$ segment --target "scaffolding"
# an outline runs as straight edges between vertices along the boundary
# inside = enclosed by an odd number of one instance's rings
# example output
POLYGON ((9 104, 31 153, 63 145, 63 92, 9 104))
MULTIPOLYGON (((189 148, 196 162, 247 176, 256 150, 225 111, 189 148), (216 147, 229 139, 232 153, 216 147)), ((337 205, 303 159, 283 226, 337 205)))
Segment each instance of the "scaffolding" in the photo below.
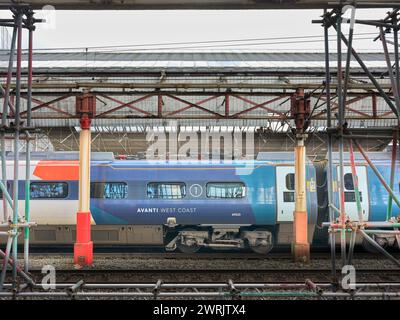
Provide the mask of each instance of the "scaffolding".
POLYGON ((400 267, 400 262, 375 241, 373 235, 378 234, 395 234, 399 246, 400 234, 398 230, 400 223, 400 217, 392 217, 392 203, 400 204, 399 200, 393 192, 394 178, 398 153, 397 148, 400 120, 400 100, 399 96, 400 80, 398 31, 400 27, 399 22, 399 9, 394 9, 382 20, 361 20, 355 19, 356 8, 352 6, 345 6, 329 11, 325 10, 321 20, 314 20, 313 23, 323 24, 325 44, 326 87, 328 146, 328 168, 327 172, 329 212, 329 221, 322 224, 329 228, 332 266, 332 282, 337 284, 336 263, 336 234, 340 235, 341 261, 342 267, 351 263, 357 234, 370 244, 379 252, 400 267), (389 185, 385 180, 357 140, 357 136, 347 127, 345 112, 345 107, 347 100, 347 94, 350 78, 350 61, 353 56, 368 77, 378 93, 386 102, 397 120, 397 126, 384 128, 388 135, 393 136, 393 142, 390 179, 389 185), (355 145, 388 193, 389 198, 386 221, 377 222, 367 222, 363 221, 360 199, 360 193, 358 189, 358 180, 354 158, 353 144, 355 145), (379 28, 379 34, 374 40, 381 40, 391 85, 391 90, 386 92, 372 74, 353 47, 353 39, 354 27, 358 24, 373 26, 379 28), (358 217, 357 221, 352 221, 345 213, 344 174, 344 158, 345 138, 348 143, 350 162, 356 201, 358 217), (337 80, 336 93, 338 101, 339 111, 337 125, 333 127, 331 109, 331 79, 332 75, 330 67, 329 55, 330 51, 328 37, 329 29, 335 30, 337 37, 337 80), (339 209, 334 205, 333 184, 333 166, 332 149, 334 137, 338 140, 339 148, 339 173, 338 177, 339 209), (393 46, 395 60, 393 66, 390 59, 386 34, 393 32, 394 39, 393 46), (344 73, 342 63, 342 46, 343 42, 347 48, 344 73), (341 29, 344 23, 350 24, 348 38, 341 29), (343 18, 347 10, 351 10, 351 19, 343 18), (347 237, 348 233, 350 238, 349 247, 347 247, 347 237))
POLYGON ((3 260, 0 282, 0 292, 3 288, 9 264, 12 269, 12 290, 17 290, 18 283, 17 278, 18 274, 24 278, 28 285, 34 285, 32 278, 28 275, 29 269, 29 233, 31 227, 36 224, 30 220, 30 156, 30 146, 31 133, 36 131, 31 125, 32 81, 32 67, 33 35, 35 24, 42 21, 35 18, 33 12, 28 6, 16 6, 11 8, 13 19, 0 19, 0 26, 7 28, 12 28, 12 35, 7 75, 5 86, 0 88, 4 99, 4 103, 1 114, 0 136, 1 140, 1 167, 2 177, 0 183, 2 194, 3 215, 0 226, 9 230, 0 232, 0 236, 7 237, 6 252, 0 251, 0 255, 3 260), (25 122, 21 122, 20 111, 21 104, 22 68, 22 58, 23 36, 24 30, 28 30, 28 50, 29 54, 27 83, 28 93, 27 117, 25 122), (20 174, 19 170, 20 162, 19 146, 21 138, 26 140, 25 167, 25 209, 19 208, 19 195, 20 185, 19 180, 20 174), (13 179, 7 178, 7 166, 5 146, 6 138, 13 138, 14 147, 13 172, 13 179), (24 252, 24 265, 23 269, 18 266, 18 237, 23 232, 24 252), (11 82, 14 76, 16 85, 14 101, 10 100, 11 82), (14 71, 14 61, 17 66, 14 71))

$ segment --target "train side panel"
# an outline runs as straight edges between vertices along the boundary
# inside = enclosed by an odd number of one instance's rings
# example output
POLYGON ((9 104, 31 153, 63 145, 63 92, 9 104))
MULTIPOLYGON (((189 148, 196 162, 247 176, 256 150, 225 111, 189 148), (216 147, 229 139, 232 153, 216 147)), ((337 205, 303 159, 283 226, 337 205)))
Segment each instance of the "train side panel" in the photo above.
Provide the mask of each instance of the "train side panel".
MULTIPOLYGON (((365 161, 358 161, 356 164, 356 170, 359 182, 359 186, 361 194, 361 201, 364 221, 385 221, 387 217, 387 211, 389 199, 389 194, 380 181, 370 166, 365 161)), ((345 178, 345 205, 346 213, 353 221, 358 221, 358 216, 357 212, 353 186, 351 181, 351 166, 346 162, 344 166, 345 178)), ((387 183, 390 181, 391 166, 390 161, 376 160, 374 164, 387 183)), ((335 165, 333 170, 334 188, 334 194, 335 206, 339 209, 338 176, 339 166, 335 165)), ((396 196, 400 197, 399 183, 400 177, 399 166, 397 163, 395 174, 395 183, 393 189, 396 196)), ((400 209, 393 200, 392 212, 391 216, 396 217, 400 215, 400 209)))

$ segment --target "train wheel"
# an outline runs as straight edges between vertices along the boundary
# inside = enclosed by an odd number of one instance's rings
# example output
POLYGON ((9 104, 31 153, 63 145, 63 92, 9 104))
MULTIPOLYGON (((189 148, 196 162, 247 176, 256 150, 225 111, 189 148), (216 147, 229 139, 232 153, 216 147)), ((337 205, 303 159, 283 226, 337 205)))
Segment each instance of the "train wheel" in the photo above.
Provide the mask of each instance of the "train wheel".
POLYGON ((266 255, 267 254, 272 250, 273 246, 272 244, 270 245, 266 245, 250 246, 250 249, 254 252, 258 254, 266 255))
MULTIPOLYGON (((177 243, 177 247, 180 252, 187 254, 192 254, 197 252, 200 250, 200 246, 196 244, 196 240, 192 239, 187 240, 187 242, 191 245, 182 243, 182 240, 181 240, 177 243)), ((196 231, 193 229, 186 229, 183 231, 196 231)))
POLYGON ((178 250, 182 252, 183 253, 188 254, 192 254, 198 252, 200 250, 200 246, 196 245, 188 246, 189 245, 179 244, 177 246, 178 250))
MULTIPOLYGON (((258 254, 266 255, 267 254, 272 250, 273 246, 273 237, 271 233, 270 240, 271 241, 267 241, 264 239, 258 240, 255 245, 251 245, 249 244, 250 249, 254 252, 258 254)), ((269 230, 263 229, 256 229, 255 231, 265 232, 268 231, 269 233, 269 230)))

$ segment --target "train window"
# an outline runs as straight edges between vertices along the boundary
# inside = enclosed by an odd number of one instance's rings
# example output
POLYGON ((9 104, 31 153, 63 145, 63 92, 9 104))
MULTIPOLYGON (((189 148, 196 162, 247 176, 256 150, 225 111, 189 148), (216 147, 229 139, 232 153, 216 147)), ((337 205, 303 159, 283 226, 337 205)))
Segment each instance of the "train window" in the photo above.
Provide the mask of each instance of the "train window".
POLYGON ((147 197, 154 199, 183 199, 186 195, 186 185, 183 183, 154 182, 147 184, 147 197))
POLYGON ((3 193, 1 188, 0 191, 0 199, 3 199, 3 193))
POLYGON ((235 183, 208 183, 207 186, 207 197, 210 198, 241 198, 245 197, 246 189, 245 185, 244 184, 239 182, 239 183, 233 182, 235 183))
POLYGON ((284 194, 284 202, 295 202, 295 193, 293 192, 286 192, 282 193, 284 194))
POLYGON ((108 199, 124 199, 127 197, 127 193, 128 187, 126 183, 122 182, 95 182, 91 183, 91 191, 90 189, 91 198, 108 199))
POLYGON ((290 173, 286 175, 286 186, 287 190, 295 190, 295 177, 294 173, 290 173))
POLYGON ((352 174, 350 173, 348 173, 344 175, 344 181, 345 189, 348 190, 354 190, 354 186, 352 174))
MULTIPOLYGON (((345 197, 345 202, 356 202, 355 192, 351 191, 346 191, 345 193, 344 191, 345 197)), ((363 193, 359 192, 360 200, 362 203, 362 194, 363 193)))
POLYGON ((68 184, 64 182, 32 182, 30 185, 30 199, 60 199, 68 197, 68 184))

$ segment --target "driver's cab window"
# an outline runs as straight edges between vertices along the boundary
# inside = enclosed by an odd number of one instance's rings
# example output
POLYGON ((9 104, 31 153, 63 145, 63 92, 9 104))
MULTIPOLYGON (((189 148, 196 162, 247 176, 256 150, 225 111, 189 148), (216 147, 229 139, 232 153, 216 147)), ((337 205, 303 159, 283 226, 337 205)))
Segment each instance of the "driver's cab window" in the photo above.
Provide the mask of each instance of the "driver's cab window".
MULTIPOLYGON (((356 202, 356 198, 355 195, 353 178, 352 173, 346 173, 344 176, 344 185, 345 189, 344 192, 345 198, 345 202, 356 202)), ((360 200, 361 202, 362 200, 362 194, 359 190, 360 200)))
POLYGON ((294 173, 290 173, 286 175, 285 179, 285 183, 287 191, 284 191, 284 202, 295 202, 295 191, 294 193, 295 187, 295 177, 294 173))

